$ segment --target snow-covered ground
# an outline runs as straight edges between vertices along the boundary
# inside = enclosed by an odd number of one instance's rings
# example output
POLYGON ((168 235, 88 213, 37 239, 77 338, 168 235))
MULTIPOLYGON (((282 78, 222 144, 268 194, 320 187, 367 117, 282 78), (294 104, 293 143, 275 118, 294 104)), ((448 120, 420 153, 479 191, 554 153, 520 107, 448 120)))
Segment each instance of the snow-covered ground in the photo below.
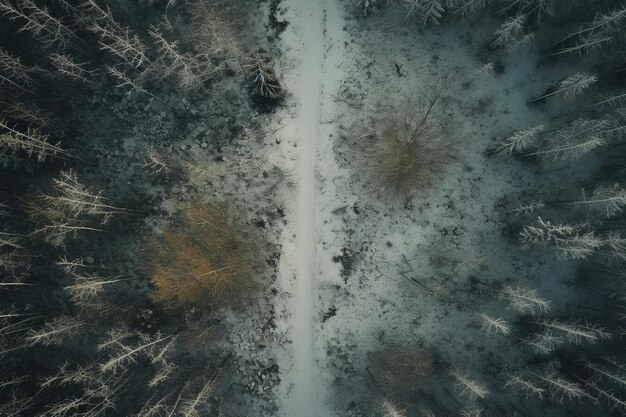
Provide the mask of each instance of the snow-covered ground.
MULTIPOLYGON (((567 73, 557 65, 536 72, 536 50, 521 50, 517 56, 502 56, 486 53, 484 43, 497 25, 496 20, 456 21, 422 32, 396 12, 357 20, 353 3, 343 4, 336 0, 307 1, 290 0, 283 3, 289 27, 282 36, 284 81, 291 94, 284 109, 276 118, 276 137, 280 144, 279 152, 271 156, 289 169, 296 185, 283 235, 279 279, 284 293, 280 327, 292 340, 281 367, 283 371, 280 395, 284 416, 311 417, 359 415, 381 402, 387 393, 373 387, 368 375, 371 354, 399 345, 417 347, 435 355, 444 366, 466 370, 495 395, 502 392, 503 374, 492 373, 494 368, 523 366, 531 353, 519 348, 519 339, 484 335, 478 315, 482 311, 515 323, 520 319, 491 293, 472 286, 470 277, 489 283, 537 288, 542 296, 553 301, 554 314, 572 313, 572 265, 548 253, 523 252, 502 216, 503 209, 532 199, 534 190, 554 190, 555 177, 565 172, 573 176, 573 167, 554 173, 540 166, 486 156, 489 145, 514 131, 549 121, 551 108, 532 108, 525 105, 531 91, 539 93, 567 73), (444 84, 441 119, 456 150, 454 161, 436 180, 432 188, 419 192, 408 203, 390 200, 370 187, 359 165, 365 153, 358 133, 384 115, 403 110, 410 102, 436 84, 444 84), (484 66, 497 60, 497 71, 484 66), (410 283, 407 276, 419 281, 422 287, 410 283)), ((456 405, 463 401, 446 373, 440 367, 432 390, 453 396, 456 405)))
POLYGON ((324 170, 322 164, 327 161, 331 128, 325 124, 333 105, 331 93, 338 85, 343 73, 338 66, 343 55, 343 30, 339 5, 333 0, 324 0, 315 2, 292 0, 283 4, 287 8, 286 20, 291 23, 282 37, 287 70, 283 77, 285 85, 292 95, 288 101, 288 109, 280 116, 278 137, 282 145, 281 154, 290 156, 296 189, 291 214, 292 220, 284 232, 282 260, 279 271, 279 281, 290 297, 286 302, 287 317, 285 325, 291 329, 292 357, 286 358, 282 368, 287 371, 283 377, 283 415, 294 417, 324 417, 329 411, 324 406, 328 394, 320 380, 316 360, 314 326, 318 318, 315 310, 317 281, 320 268, 317 259, 319 243, 319 230, 318 212, 320 208, 317 198, 320 186, 317 173, 324 170))

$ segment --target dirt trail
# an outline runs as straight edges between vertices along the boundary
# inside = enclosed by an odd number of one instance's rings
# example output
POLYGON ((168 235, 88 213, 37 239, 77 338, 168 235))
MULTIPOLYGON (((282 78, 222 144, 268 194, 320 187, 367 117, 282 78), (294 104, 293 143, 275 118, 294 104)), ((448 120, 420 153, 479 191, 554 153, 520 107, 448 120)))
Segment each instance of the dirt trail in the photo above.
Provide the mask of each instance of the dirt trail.
POLYGON ((323 123, 328 107, 333 104, 328 92, 334 91, 342 75, 335 62, 342 58, 343 36, 343 23, 337 0, 286 0, 283 4, 287 9, 286 19, 290 24, 283 36, 284 49, 290 61, 294 62, 295 67, 286 71, 284 83, 293 96, 295 113, 287 116, 281 136, 297 147, 295 173, 297 180, 297 199, 295 203, 292 230, 296 237, 284 245, 284 259, 289 259, 281 269, 282 281, 291 296, 288 306, 293 357, 290 370, 283 375, 282 414, 287 417, 324 417, 333 415, 326 406, 328 394, 319 382, 315 350, 315 328, 317 317, 315 306, 316 294, 316 278, 319 269, 316 257, 318 238, 324 232, 318 228, 316 198, 321 184, 317 182, 319 151, 320 145, 329 138, 328 129, 332 128, 323 123), (287 284, 285 278, 288 274, 295 275, 295 282, 287 284))

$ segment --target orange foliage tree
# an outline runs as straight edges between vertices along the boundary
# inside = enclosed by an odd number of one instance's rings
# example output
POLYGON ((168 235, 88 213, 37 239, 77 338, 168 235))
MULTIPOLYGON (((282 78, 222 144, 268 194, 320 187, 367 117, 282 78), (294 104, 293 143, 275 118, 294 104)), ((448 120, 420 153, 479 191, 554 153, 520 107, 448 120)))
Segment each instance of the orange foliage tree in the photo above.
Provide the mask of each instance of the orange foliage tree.
POLYGON ((147 246, 148 274, 155 288, 153 294, 154 300, 170 309, 201 308, 211 305, 231 305, 241 301, 242 297, 261 288, 257 276, 263 264, 261 253, 260 236, 240 223, 236 217, 225 208, 193 203, 184 214, 181 228, 169 228, 156 240, 147 246))

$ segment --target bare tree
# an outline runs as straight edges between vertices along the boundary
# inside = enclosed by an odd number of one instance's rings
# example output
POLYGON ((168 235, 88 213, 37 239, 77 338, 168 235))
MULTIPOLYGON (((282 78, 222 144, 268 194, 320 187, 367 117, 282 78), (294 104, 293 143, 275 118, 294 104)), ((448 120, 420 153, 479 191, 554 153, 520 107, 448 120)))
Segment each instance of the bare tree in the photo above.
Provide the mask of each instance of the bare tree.
POLYGON ((586 397, 595 400, 595 399, 585 392, 585 391, 580 385, 560 377, 554 372, 550 372, 544 375, 534 374, 536 373, 530 373, 544 383, 547 387, 552 399, 562 404, 565 399, 570 400, 577 400, 586 397))
POLYGON ((554 335, 551 331, 547 330, 536 334, 531 338, 522 340, 523 343, 529 346, 537 353, 547 355, 553 352, 557 347, 561 346, 564 342, 563 337, 558 336, 554 335))
POLYGON ((598 79, 596 75, 584 73, 575 73, 565 78, 555 86, 554 90, 550 92, 526 102, 529 103, 533 103, 547 98, 556 95, 562 96, 567 98, 571 98, 579 94, 584 90, 588 88, 595 83, 598 79))
POLYGON ((152 146, 147 149, 145 157, 146 161, 143 165, 151 174, 156 175, 161 173, 168 174, 171 170, 169 163, 165 157, 152 146))
POLYGON ((70 261, 64 254, 55 264, 60 267, 68 274, 75 273, 77 269, 86 268, 87 266, 82 258, 77 258, 70 261))
POLYGON ((543 144, 539 144, 536 151, 524 153, 526 155, 531 155, 556 161, 561 160, 576 160, 585 154, 599 147, 612 140, 621 138, 626 131, 626 119, 620 112, 616 112, 615 114, 603 119, 578 119, 561 129, 556 135, 549 138, 543 144))
POLYGON ((9 18, 22 24, 20 31, 27 31, 49 48, 54 48, 58 47, 63 49, 69 46, 74 46, 72 40, 75 36, 73 31, 69 27, 64 24, 60 18, 53 17, 49 12, 46 7, 40 7, 31 0, 18 0, 16 7, 7 0, 2 0, 0 3, 0 12, 9 18))
POLYGON ((165 416, 169 417, 173 415, 174 411, 175 411, 172 406, 168 405, 168 399, 176 391, 171 391, 158 399, 157 401, 153 401, 157 393, 155 392, 139 411, 138 413, 133 415, 133 417, 160 417, 165 416))
MULTIPOLYGON (((23 236, 18 234, 0 231, 0 269, 9 274, 15 278, 15 272, 20 269, 28 269, 30 262, 30 256, 26 254, 22 245, 23 236)), ((0 287, 7 285, 4 280, 0 280, 0 287)))
POLYGON ((169 104, 147 90, 141 86, 141 80, 135 79, 127 74, 126 72, 116 67, 111 66, 107 66, 106 69, 109 74, 120 83, 115 86, 122 88, 129 88, 129 91, 125 94, 130 95, 133 91, 138 91, 147 95, 160 102, 166 106, 171 107, 169 104))
POLYGON ((35 219, 45 219, 47 223, 31 232, 34 236, 39 235, 43 236, 43 239, 54 246, 60 247, 64 246, 65 242, 68 237, 76 238, 79 233, 86 231, 102 231, 99 229, 87 226, 85 221, 78 219, 67 217, 65 213, 55 210, 47 209, 32 203, 28 203, 26 208, 35 219))
POLYGON ((565 341, 578 345, 584 341, 590 343, 594 343, 600 340, 610 339, 613 336, 603 328, 585 323, 571 323, 554 320, 536 320, 535 323, 542 326, 550 331, 558 332, 563 337, 565 341))
POLYGON ((98 192, 94 191, 80 183, 73 171, 62 171, 59 177, 53 180, 54 193, 41 194, 38 199, 25 202, 25 207, 34 219, 43 225, 31 233, 35 235, 42 235, 44 239, 55 246, 63 246, 67 237, 71 236, 76 237, 80 231, 102 231, 99 229, 89 226, 90 220, 94 218, 98 219, 101 224, 106 224, 114 215, 128 212, 127 210, 113 205, 98 192))
POLYGON ((21 376, 10 381, 2 383, 2 388, 5 388, 10 391, 4 397, 4 401, 0 405, 0 415, 8 417, 20 417, 25 416, 27 412, 33 413, 31 409, 40 399, 35 395, 25 395, 24 393, 20 392, 19 385, 25 382, 21 376))
POLYGON ((585 383, 585 387, 595 392, 597 396, 597 400, 603 400, 612 411, 617 411, 621 413, 626 413, 626 399, 620 397, 611 389, 603 388, 596 382, 592 380, 587 380, 585 383))
POLYGON ((476 70, 475 70, 473 75, 469 78, 466 84, 468 85, 473 81, 483 76, 491 73, 494 69, 494 64, 490 62, 485 64, 476 70))
POLYGON ((478 398, 484 399, 488 393, 488 389, 476 381, 471 378, 468 372, 456 369, 457 370, 451 370, 449 374, 457 381, 457 385, 460 389, 462 394, 466 396, 472 400, 478 398))
POLYGON ((569 43, 574 39, 573 45, 563 47, 553 54, 553 56, 570 53, 581 53, 596 49, 621 37, 623 29, 623 23, 626 19, 626 6, 622 6, 621 8, 617 8, 607 13, 597 12, 592 21, 581 26, 575 31, 556 44, 561 45, 569 43))
POLYGON ((510 155, 515 152, 519 153, 525 151, 528 146, 534 142, 538 134, 546 130, 546 125, 539 125, 533 127, 517 131, 514 134, 492 146, 490 153, 501 155, 510 155))
POLYGON ((554 139, 549 140, 536 151, 525 154, 542 158, 549 159, 553 161, 568 160, 579 160, 581 157, 598 148, 605 145, 606 141, 602 138, 598 136, 576 137, 570 137, 562 135, 557 135, 554 139))
POLYGON ((595 363, 588 361, 585 362, 585 366, 599 376, 608 380, 608 381, 624 388, 626 388, 626 364, 623 364, 613 359, 606 358, 602 358, 604 362, 612 366, 612 369, 606 366, 599 365, 595 363))
POLYGON ((200 417, 204 415, 204 410, 206 409, 208 400, 215 390, 216 386, 217 375, 203 382, 196 381, 200 386, 196 393, 188 397, 183 399, 181 406, 180 413, 181 417, 200 417))
POLYGON ((40 163, 50 156, 71 156, 68 152, 64 150, 58 144, 52 144, 48 142, 50 136, 43 134, 38 128, 29 128, 25 133, 21 132, 4 120, 0 119, 0 160, 2 157, 15 158, 19 157, 19 153, 22 152, 29 156, 35 156, 40 163))
POLYGON ((574 201, 557 203, 563 205, 575 205, 586 206, 591 210, 603 213, 608 218, 616 215, 622 213, 624 205, 626 207, 626 190, 616 183, 609 185, 602 185, 595 188, 590 196, 582 189, 582 199, 574 201))
POLYGON ((166 361, 162 361, 157 364, 157 372, 153 375, 152 379, 148 383, 148 387, 152 389, 162 384, 169 379, 177 367, 173 362, 166 361))
POLYGON ((77 81, 88 82, 90 77, 92 76, 92 72, 85 68, 88 64, 87 62, 81 63, 77 63, 69 55, 55 54, 50 54, 50 61, 52 66, 56 69, 57 73, 61 75, 77 81))
POLYGON ((406 411, 401 409, 391 402, 385 399, 380 406, 381 411, 383 417, 406 417, 406 411))
POLYGON ((117 57, 130 68, 142 72, 150 63, 147 54, 147 48, 141 39, 135 34, 131 33, 130 29, 123 27, 117 23, 108 7, 105 9, 101 7, 93 0, 87 0, 83 5, 85 11, 90 17, 91 23, 88 29, 99 36, 101 49, 108 52, 112 55, 117 57))
POLYGON ((461 416, 462 417, 481 417, 482 413, 485 410, 482 408, 480 408, 474 405, 473 405, 469 408, 467 408, 462 411, 461 416))
POLYGON ((98 416, 103 415, 108 411, 116 408, 116 400, 125 388, 128 381, 128 377, 117 378, 101 374, 95 366, 91 365, 84 367, 79 365, 72 369, 67 362, 59 368, 58 373, 43 379, 42 388, 50 388, 54 386, 63 387, 74 386, 80 388, 82 394, 65 398, 58 402, 49 405, 42 417, 98 416))
POLYGON ((507 210, 507 213, 512 213, 516 216, 525 215, 533 213, 538 210, 546 206, 545 202, 537 201, 538 202, 533 202, 522 205, 513 209, 507 210))
POLYGON ((626 92, 623 91, 607 96, 603 99, 591 105, 590 107, 598 107, 607 105, 612 106, 617 106, 622 105, 626 103, 626 92))
POLYGON ((113 374, 120 372, 124 372, 129 365, 136 362, 138 358, 143 355, 147 357, 151 350, 158 345, 172 338, 174 336, 161 336, 159 332, 155 336, 151 336, 141 333, 137 333, 137 342, 133 344, 127 344, 122 341, 129 337, 120 337, 114 333, 110 332, 110 337, 115 338, 106 344, 106 348, 114 352, 104 363, 100 364, 100 368, 101 372, 109 372, 113 374))
POLYGON ((274 72, 269 63, 258 56, 256 56, 248 61, 244 66, 247 72, 250 81, 251 91, 252 94, 262 97, 274 99, 282 97, 283 93, 282 89, 274 72))
POLYGON ((158 72, 164 77, 174 76, 181 87, 186 90, 194 89, 199 87, 218 74, 220 69, 212 64, 212 60, 205 56, 188 53, 181 53, 177 42, 166 39, 159 29, 153 26, 150 31, 150 34, 153 38, 158 49, 159 57, 159 68, 158 72))
POLYGON ((92 274, 83 274, 71 273, 70 276, 73 281, 73 283, 64 287, 64 289, 70 296, 73 301, 77 303, 84 304, 98 301, 98 297, 104 292, 106 287, 112 284, 123 282, 129 280, 121 277, 102 277, 92 274))
POLYGON ((499 13, 503 14, 513 12, 511 11, 516 10, 518 14, 525 14, 530 16, 534 16, 537 22, 540 22, 545 14, 549 15, 554 13, 556 2, 555 0, 509 0, 504 7, 499 10, 499 13))
POLYGON ((17 99, 15 99, 7 103, 3 103, 6 105, 5 111, 13 118, 28 123, 34 123, 42 127, 49 125, 50 116, 47 112, 38 107, 36 104, 17 99))
POLYGON ((528 288, 505 286, 500 293, 500 299, 508 301, 511 308, 523 314, 537 314, 546 313, 549 308, 550 302, 540 297, 537 290, 528 288))
MULTIPOLYGON (((200 52, 206 59, 213 58, 239 68, 240 71, 245 74, 242 57, 244 56, 243 48, 240 44, 237 38, 239 32, 231 20, 220 14, 218 10, 208 2, 201 0, 191 0, 192 28, 195 44, 199 46, 200 52)), ((222 64, 217 65, 221 68, 222 64)))
POLYGON ((46 346, 53 345, 59 345, 64 342, 66 338, 74 335, 78 332, 85 326, 86 322, 81 319, 63 315, 45 323, 45 325, 40 329, 33 329, 29 330, 25 338, 30 344, 42 344, 46 346))
POLYGON ((576 260, 586 259, 597 252, 602 255, 610 261, 615 260, 626 260, 626 239, 616 232, 610 232, 602 236, 596 235, 587 222, 572 225, 556 224, 542 220, 540 216, 535 224, 525 226, 520 233, 520 239, 526 246, 537 245, 553 245, 561 256, 576 260))
POLYGON ((603 145, 611 138, 610 135, 613 130, 612 121, 609 119, 578 119, 560 130, 555 136, 551 137, 542 144, 539 143, 537 151, 526 153, 530 155, 551 159, 555 161, 562 160, 576 160, 585 154, 598 147, 603 145))
POLYGON ((486 314, 482 313, 478 315, 482 323, 482 327, 488 334, 495 333, 500 333, 506 336, 510 334, 511 328, 509 324, 502 318, 494 318, 486 314))
POLYGON ((459 14, 463 16, 476 12, 481 9, 485 8, 492 0, 447 0, 447 6, 452 9, 453 12, 459 14))
POLYGON ((526 22, 526 15, 522 14, 521 14, 507 18, 494 33, 494 39, 491 44, 492 47, 500 47, 520 40, 524 35, 524 26, 526 22))
POLYGON ((431 23, 437 25, 439 25, 440 20, 445 12, 444 5, 441 0, 402 0, 406 9, 406 18, 418 17, 423 25, 425 26, 431 23))
POLYGON ((532 382, 518 375, 510 375, 510 377, 503 387, 506 389, 512 389, 519 394, 523 395, 527 398, 534 396, 538 397, 539 399, 543 399, 543 395, 546 391, 545 389, 540 387, 536 385, 532 382))
POLYGON ((402 108, 392 109, 388 115, 384 113, 373 122, 373 127, 361 135, 360 146, 364 146, 364 158, 363 162, 364 177, 368 178, 377 191, 386 196, 405 199, 416 191, 430 186, 441 174, 452 160, 455 152, 446 128, 439 120, 442 95, 440 88, 436 87, 431 91, 421 94, 416 102, 408 103, 402 108))
POLYGON ((43 201, 67 214, 67 216, 77 218, 84 215, 92 216, 100 219, 101 224, 106 224, 115 214, 126 213, 128 210, 112 205, 110 201, 103 197, 101 192, 96 192, 90 189, 79 182, 75 173, 71 169, 70 171, 61 171, 59 178, 53 179, 54 194, 43 194, 41 197, 43 201))
POLYGON ((520 239, 525 246, 550 244, 555 246, 561 255, 573 259, 585 259, 601 248, 604 242, 591 231, 584 231, 588 224, 582 223, 574 225, 554 224, 539 217, 534 225, 526 225, 520 233, 520 239))
MULTIPOLYGON (((15 87, 23 91, 31 91, 32 87, 36 84, 34 80, 31 76, 33 69, 23 64, 20 58, 11 55, 2 49, 0 47, 0 85, 7 85, 15 87)), ((0 10, 2 4, 0 1, 0 10)))

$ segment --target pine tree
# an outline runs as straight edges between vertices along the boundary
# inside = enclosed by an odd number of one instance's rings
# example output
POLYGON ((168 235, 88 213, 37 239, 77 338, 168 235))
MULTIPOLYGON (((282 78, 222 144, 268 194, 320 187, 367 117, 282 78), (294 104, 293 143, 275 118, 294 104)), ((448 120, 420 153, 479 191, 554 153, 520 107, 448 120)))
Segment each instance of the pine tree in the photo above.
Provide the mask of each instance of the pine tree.
POLYGON ((382 414, 382 417, 406 417, 406 411, 399 408, 394 404, 388 400, 384 400, 380 406, 382 414))
POLYGON ((36 83, 31 76, 33 69, 23 64, 19 57, 15 57, 0 48, 0 85, 5 85, 9 87, 15 87, 23 92, 31 92, 36 83))
POLYGON ((79 331, 86 325, 86 322, 82 319, 69 316, 60 316, 47 322, 41 329, 30 329, 24 339, 31 344, 41 344, 46 346, 53 345, 59 345, 65 341, 69 337, 76 334, 79 331))
POLYGON ((493 318, 486 314, 482 313, 478 316, 480 317, 482 323, 482 327, 488 334, 495 333, 500 333, 506 336, 510 334, 511 330, 510 326, 504 319, 500 318, 493 318))
POLYGON ((463 371, 456 369, 458 370, 451 370, 449 374, 457 381, 457 385, 460 389, 462 394, 466 396, 472 400, 478 398, 484 399, 488 393, 488 389, 476 381, 472 379, 467 371, 463 371))
MULTIPOLYGON (((181 403, 180 413, 181 417, 201 417, 204 415, 203 410, 207 401, 216 388, 217 375, 204 381, 200 380, 194 381, 194 385, 199 385, 200 387, 196 392, 196 393, 183 399, 181 403)), ((190 386, 192 384, 187 384, 186 388, 190 386)))
POLYGON ((563 47, 552 55, 556 56, 569 53, 581 53, 596 49, 614 41, 616 39, 622 37, 623 24, 626 19, 626 6, 622 6, 621 8, 617 8, 607 13, 597 12, 591 22, 584 24, 564 39, 557 44, 565 44, 574 39, 573 45, 563 47))
POLYGON ((445 11, 443 4, 440 0, 402 0, 406 9, 406 18, 408 19, 416 16, 420 18, 423 25, 426 26, 431 23, 437 25, 438 25, 445 11))
POLYGON ((101 49, 120 59, 128 68, 141 72, 150 66, 150 60, 148 59, 147 48, 141 39, 129 29, 123 27, 117 23, 108 7, 105 9, 101 7, 93 0, 87 0, 82 6, 90 17, 90 23, 88 29, 98 35, 100 39, 99 44, 101 49))
POLYGON ((510 155, 514 153, 520 153, 526 150, 526 148, 534 142, 538 135, 546 129, 546 125, 540 125, 521 130, 516 132, 511 136, 492 146, 490 153, 500 155, 510 155))
POLYGON ((59 75, 81 82, 89 82, 90 77, 92 76, 92 72, 87 69, 86 70, 87 62, 80 63, 73 60, 69 55, 57 54, 50 54, 50 62, 59 75))
POLYGON ((565 341, 578 345, 584 341, 590 343, 594 343, 601 340, 609 339, 613 336, 603 328, 585 323, 571 323, 554 320, 536 320, 535 323, 542 326, 550 331, 560 333, 565 341))
POLYGON ((60 157, 68 157, 72 155, 60 147, 60 143, 54 144, 49 143, 49 136, 44 134, 38 128, 30 128, 25 132, 20 132, 17 128, 10 125, 7 121, 0 119, 0 161, 4 158, 19 158, 21 153, 23 153, 30 157, 36 157, 37 161, 41 162, 51 156, 60 157))
POLYGON ((525 246, 538 245, 554 245, 562 256, 573 259, 586 259, 602 247, 603 243, 602 239, 596 236, 593 231, 584 231, 588 224, 582 223, 574 225, 554 224, 539 217, 533 225, 524 226, 520 234, 520 239, 525 246))
POLYGON ((596 75, 585 73, 575 73, 565 78, 555 86, 554 90, 527 102, 529 104, 545 99, 552 96, 557 95, 567 98, 572 98, 579 94, 584 90, 588 88, 592 85, 597 82, 598 79, 596 75))
POLYGON ((498 47, 506 45, 519 40, 524 36, 524 27, 527 15, 522 14, 521 14, 507 18, 494 33, 494 39, 491 44, 492 47, 498 47))
POLYGON ((510 377, 503 387, 506 389, 512 389, 519 394, 525 396, 525 398, 529 398, 533 396, 543 399, 543 395, 546 391, 546 390, 536 385, 532 382, 518 375, 510 375, 510 377))
POLYGON ((511 308, 523 314, 533 314, 531 315, 546 313, 550 306, 550 302, 541 298, 537 290, 528 288, 505 286, 501 291, 499 295, 500 299, 508 301, 511 308))

